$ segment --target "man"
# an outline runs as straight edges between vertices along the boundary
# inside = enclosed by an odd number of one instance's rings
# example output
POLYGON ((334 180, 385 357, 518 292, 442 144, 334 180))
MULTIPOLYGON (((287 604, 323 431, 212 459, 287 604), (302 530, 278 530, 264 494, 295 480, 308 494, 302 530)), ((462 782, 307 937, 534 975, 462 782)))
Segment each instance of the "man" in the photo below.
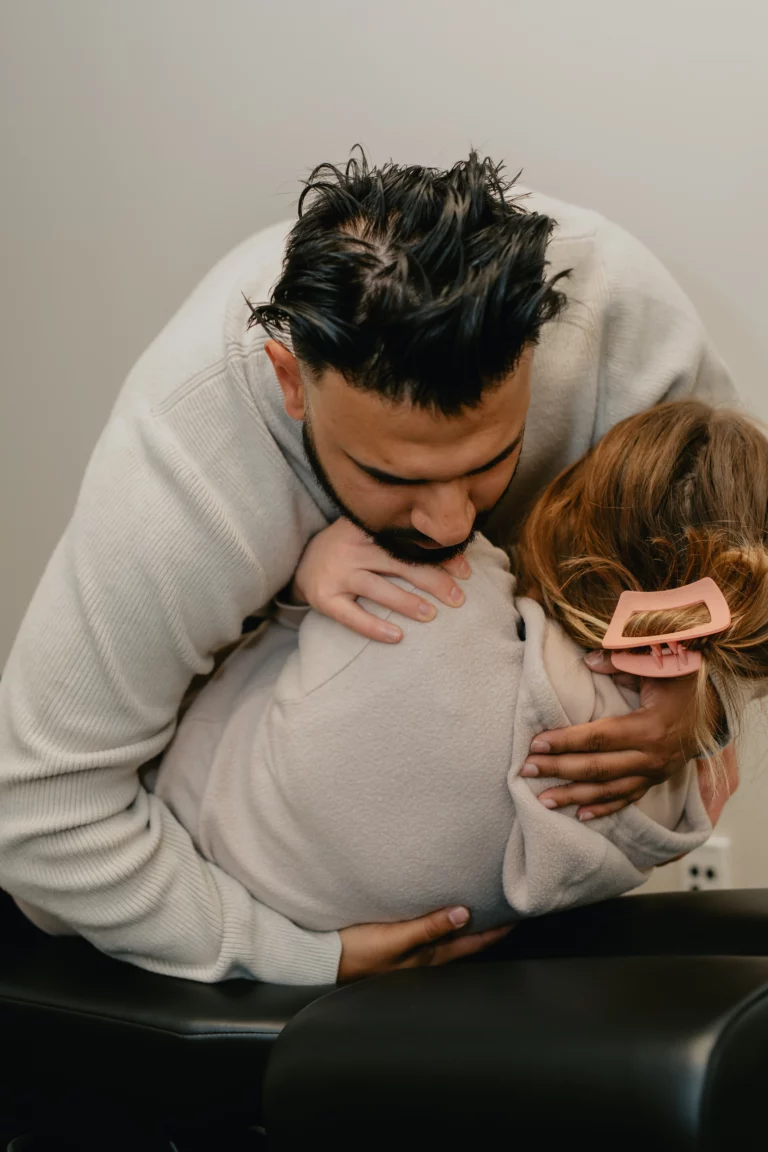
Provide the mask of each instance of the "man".
MULTIPOLYGON (((292 978, 301 983, 308 971, 367 973, 409 963, 440 962, 486 942, 445 939, 467 916, 448 909, 410 925, 364 926, 337 933, 307 933, 254 900, 237 882, 200 857, 169 811, 140 785, 139 767, 160 753, 173 734, 180 701, 191 678, 212 668, 212 653, 238 638, 245 620, 288 585, 308 541, 343 511, 345 518, 311 545, 324 550, 322 586, 299 588, 315 606, 366 632, 381 625, 353 601, 361 594, 426 620, 435 607, 417 596, 391 604, 402 593, 378 574, 408 569, 414 583, 452 609, 462 597, 441 562, 461 576, 460 554, 478 524, 496 541, 509 536, 532 494, 621 418, 662 400, 693 393, 713 402, 733 399, 730 383, 687 299, 653 258, 633 239, 600 217, 532 194, 516 204, 494 165, 473 155, 447 172, 394 166, 370 170, 363 156, 340 170, 324 164, 312 174, 287 244, 282 224, 244 242, 207 276, 130 374, 89 466, 74 516, 36 592, 0 686, 0 884, 21 902, 88 938, 102 950, 154 970, 206 981, 269 972, 271 955, 292 956, 292 978), (338 542, 361 551, 352 580, 345 563, 333 574, 338 542)), ((563 801, 624 803, 694 753, 684 721, 659 684, 634 716, 541 737, 531 748, 546 774, 602 782, 561 787, 563 801)))

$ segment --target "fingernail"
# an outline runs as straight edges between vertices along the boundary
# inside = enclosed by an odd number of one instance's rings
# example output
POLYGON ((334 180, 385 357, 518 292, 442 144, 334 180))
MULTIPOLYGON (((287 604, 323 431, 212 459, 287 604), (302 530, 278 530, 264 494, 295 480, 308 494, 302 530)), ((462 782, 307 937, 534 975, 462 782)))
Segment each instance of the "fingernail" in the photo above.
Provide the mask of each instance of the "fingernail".
POLYGON ((584 661, 588 666, 593 667, 598 666, 602 663, 604 658, 602 653, 595 651, 585 654, 584 661))
POLYGON ((425 620, 430 620, 436 615, 436 610, 433 605, 422 601, 419 605, 418 612, 419 617, 425 620))
POLYGON ((540 800, 540 803, 546 808, 551 810, 557 807, 557 804, 555 800, 550 798, 540 800))
POLYGON ((586 822, 594 819, 594 812, 584 812, 582 813, 578 813, 578 819, 582 822, 586 822))
POLYGON ((535 740, 531 744, 530 751, 535 754, 540 753, 549 753, 551 750, 551 746, 548 741, 539 740, 535 740))
POLYGON ((384 625, 383 632, 388 641, 395 642, 400 640, 402 634, 400 629, 393 625, 384 625))
POLYGON ((523 766, 520 772, 520 776, 530 778, 537 777, 539 774, 539 769, 535 764, 528 762, 523 765, 523 766))
POLYGON ((458 907, 451 910, 448 915, 449 921, 456 927, 462 927, 469 921, 470 915, 469 911, 463 907, 458 907))
POLYGON ((471 569, 469 564, 466 560, 462 558, 457 566, 457 574, 459 578, 468 578, 471 573, 471 569))
POLYGON ((460 605, 464 600, 464 595, 462 591, 455 586, 451 593, 450 600, 456 605, 460 605))

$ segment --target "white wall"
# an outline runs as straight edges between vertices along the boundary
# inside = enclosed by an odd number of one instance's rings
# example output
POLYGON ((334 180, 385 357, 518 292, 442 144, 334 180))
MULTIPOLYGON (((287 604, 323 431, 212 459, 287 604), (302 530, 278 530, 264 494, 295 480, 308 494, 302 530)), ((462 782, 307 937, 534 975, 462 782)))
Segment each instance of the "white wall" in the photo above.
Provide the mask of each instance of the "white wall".
MULTIPOLYGON (((766 142, 768 6, 761 0, 472 0, 142 0, 0 0, 0 134, 2 258, 0 262, 0 474, 3 484, 0 560, 0 664, 48 555, 65 523, 88 455, 129 365, 208 266, 246 233, 293 212, 299 176, 320 159, 343 159, 350 145, 362 139, 374 158, 449 165, 473 145, 524 169, 527 181, 546 191, 600 209, 637 233, 661 256, 693 297, 754 408, 768 417, 767 241, 768 157, 766 142)), ((768 883, 768 856, 757 836, 768 813, 768 773, 739 800, 737 882, 768 883)))

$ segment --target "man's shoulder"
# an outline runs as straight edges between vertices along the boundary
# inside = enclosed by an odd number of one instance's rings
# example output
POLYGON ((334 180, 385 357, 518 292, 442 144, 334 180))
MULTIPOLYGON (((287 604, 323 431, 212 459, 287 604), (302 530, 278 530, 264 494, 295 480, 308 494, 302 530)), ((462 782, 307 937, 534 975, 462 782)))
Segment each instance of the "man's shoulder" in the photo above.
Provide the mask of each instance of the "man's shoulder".
POLYGON ((542 716, 551 715, 553 708, 565 713, 568 724, 585 723, 592 717, 595 693, 591 673, 583 662, 584 651, 565 631, 561 625, 546 614, 541 604, 527 597, 518 597, 516 601, 516 608, 523 622, 525 634, 525 653, 523 678, 527 695, 542 716))
MULTIPOLYGON (((515 583, 506 553, 479 534, 467 551, 473 574, 462 585, 467 599, 459 609, 447 607, 423 592, 419 594, 434 603, 438 615, 429 623, 416 622, 361 596, 359 602, 365 610, 381 619, 392 619, 404 632, 403 639, 395 646, 375 642, 314 611, 309 611, 299 630, 299 658, 285 676, 278 695, 282 701, 302 701, 333 683, 343 695, 349 682, 340 678, 346 672, 352 679, 357 707, 364 707, 388 686, 395 692, 403 692, 408 684, 431 678, 439 692, 443 683, 461 675, 467 678, 496 666, 503 675, 512 649, 518 648, 517 615, 513 598, 515 583)), ((418 591, 412 583, 400 577, 387 577, 398 587, 410 592, 418 591)))
POLYGON ((512 193, 513 197, 525 211, 538 213, 550 217, 555 223, 552 242, 593 241, 605 223, 605 218, 597 212, 556 198, 526 186, 516 186, 512 193))
POLYGON ((121 407, 167 407, 185 396, 194 383, 206 378, 231 376, 230 368, 249 356, 258 355, 257 343, 248 328, 249 310, 245 299, 265 300, 279 275, 290 222, 282 221, 248 237, 218 260, 198 282, 131 369, 118 402, 121 407))
POLYGON ((640 240, 624 227, 597 211, 569 203, 525 187, 520 203, 526 210, 549 216, 555 223, 548 253, 549 264, 553 272, 570 265, 590 264, 602 270, 602 278, 612 281, 615 277, 640 287, 650 273, 654 276, 665 275, 661 265, 640 240))
POLYGON ((288 236, 295 220, 282 220, 248 236, 227 254, 212 270, 213 276, 218 271, 232 288, 240 288, 256 299, 266 300, 280 274, 288 236))

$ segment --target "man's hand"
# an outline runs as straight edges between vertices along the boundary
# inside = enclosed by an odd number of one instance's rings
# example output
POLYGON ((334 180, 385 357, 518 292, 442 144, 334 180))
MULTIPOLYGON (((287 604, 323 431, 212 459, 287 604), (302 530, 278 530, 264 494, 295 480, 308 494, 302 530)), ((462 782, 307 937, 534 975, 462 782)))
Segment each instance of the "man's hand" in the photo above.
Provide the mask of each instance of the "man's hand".
MULTIPOLYGON (((693 735, 693 704, 696 688, 695 675, 671 679, 643 679, 637 682, 640 690, 640 708, 626 715, 542 733, 532 741, 530 754, 520 774, 527 777, 554 777, 574 782, 543 791, 538 798, 548 808, 559 808, 578 803, 578 818, 584 820, 613 813, 638 800, 653 786, 663 782, 684 766, 698 751, 693 735)), ((608 674, 615 673, 606 653, 601 661, 588 660, 591 670, 608 674)))
POLYGON ((366 924, 349 927, 341 931, 342 951, 338 976, 339 984, 399 969, 444 965, 453 960, 479 952, 500 940, 515 926, 510 924, 489 931, 456 937, 455 932, 469 921, 469 913, 465 907, 442 909, 420 918, 403 922, 387 924, 366 924))
POLYGON ((392 622, 379 619, 356 602, 358 597, 363 597, 411 619, 426 622, 434 618, 436 610, 433 604, 414 593, 409 593, 384 577, 400 576, 451 608, 463 604, 464 594, 452 578, 466 579, 472 570, 464 557, 458 557, 442 566, 414 565, 395 560, 348 520, 341 518, 319 533, 309 542, 300 560, 292 586, 292 595, 296 602, 307 604, 356 632, 373 640, 396 644, 402 637, 402 630, 392 622))

